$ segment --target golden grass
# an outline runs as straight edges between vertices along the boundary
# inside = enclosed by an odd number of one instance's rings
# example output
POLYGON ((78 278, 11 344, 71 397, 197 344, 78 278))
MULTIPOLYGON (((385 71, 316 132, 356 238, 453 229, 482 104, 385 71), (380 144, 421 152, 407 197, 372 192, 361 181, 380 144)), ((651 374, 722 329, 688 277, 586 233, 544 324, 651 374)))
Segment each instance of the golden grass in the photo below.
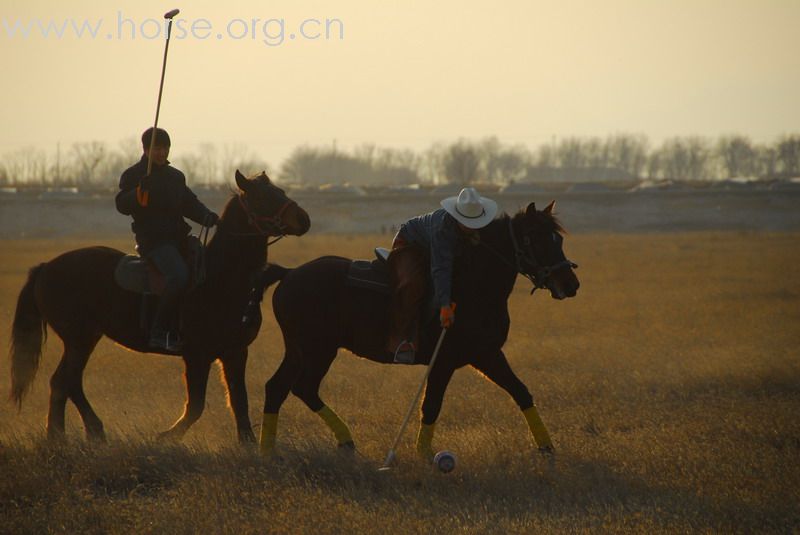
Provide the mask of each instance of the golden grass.
MULTIPOLYGON (((10 402, 0 404, 0 532, 129 533, 133 532, 218 533, 347 533, 722 532, 791 532, 800 529, 800 280, 798 234, 691 233, 651 235, 578 235, 567 238, 568 255, 579 263, 582 287, 577 298, 556 303, 542 291, 528 297, 528 284, 520 281, 511 301, 512 331, 505 349, 513 368, 533 392, 559 452, 554 468, 538 458, 520 413, 508 395, 467 369, 457 372, 448 390, 433 445, 459 455, 456 471, 444 477, 416 461, 411 430, 402 442, 396 471, 376 473, 424 370, 420 367, 387 367, 342 354, 323 383, 322 396, 351 426, 361 453, 352 459, 337 452, 328 430, 298 400, 289 397, 280 416, 278 443, 282 457, 268 462, 238 447, 220 383, 210 381, 206 412, 180 445, 161 445, 152 439, 179 416, 184 399, 181 360, 133 353, 102 340, 85 373, 85 392, 106 425, 110 441, 102 447, 85 443, 77 411, 68 406, 68 445, 56 447, 43 441, 49 379, 62 349, 56 336, 50 338, 34 388, 18 414, 10 402)), ((0 241, 0 340, 7 341, 16 297, 29 267, 88 241, 0 241)), ((271 260, 290 266, 326 253, 366 258, 382 237, 313 236, 283 240, 271 252, 271 260)), ((263 332, 251 348, 248 378, 253 422, 259 423, 264 383, 279 364, 283 345, 266 299, 263 332)), ((0 383, 0 398, 9 395, 8 378, 0 383)), ((107 244, 130 249, 129 241, 107 244)))

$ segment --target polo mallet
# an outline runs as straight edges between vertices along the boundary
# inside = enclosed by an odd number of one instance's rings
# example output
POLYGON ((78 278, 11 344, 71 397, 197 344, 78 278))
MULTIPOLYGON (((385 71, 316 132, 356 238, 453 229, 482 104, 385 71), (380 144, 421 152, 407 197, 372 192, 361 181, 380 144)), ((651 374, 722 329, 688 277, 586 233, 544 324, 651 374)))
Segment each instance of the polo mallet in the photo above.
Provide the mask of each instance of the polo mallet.
POLYGON ((401 425, 400 429, 390 449, 382 466, 378 471, 384 471, 389 470, 391 465, 396 457, 395 449, 396 449, 419 399, 423 389, 426 383, 437 357, 446 332, 448 328, 443 328, 436 345, 429 364, 423 377, 416 394, 401 425))
MULTIPOLYGON (((168 20, 165 48, 164 52, 161 75, 156 111, 152 135, 148 154, 152 154, 153 147, 155 146, 156 132, 157 128, 164 82, 165 73, 171 29, 173 18, 179 13, 180 9, 174 9, 164 14, 164 18, 168 20)), ((147 173, 146 176, 150 175, 152 168, 152 158, 148 157, 147 173)))

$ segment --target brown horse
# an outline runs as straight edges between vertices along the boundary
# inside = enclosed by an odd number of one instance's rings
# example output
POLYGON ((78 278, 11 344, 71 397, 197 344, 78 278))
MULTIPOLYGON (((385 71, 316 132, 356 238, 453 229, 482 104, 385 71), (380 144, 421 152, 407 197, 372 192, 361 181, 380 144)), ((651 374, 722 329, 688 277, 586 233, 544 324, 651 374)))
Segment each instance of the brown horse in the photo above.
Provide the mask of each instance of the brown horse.
MULTIPOLYGON (((248 180, 237 170, 235 180, 240 191, 228 201, 219 220, 217 230, 207 247, 207 276, 205 282, 185 295, 182 301, 181 314, 187 399, 183 414, 169 430, 161 434, 162 438, 180 439, 203 412, 210 366, 215 359, 221 360, 229 401, 236 421, 239 442, 255 442, 248 414, 245 372, 249 344, 256 338, 260 321, 244 326, 241 321, 253 280, 266 264, 269 236, 303 235, 310 227, 310 217, 263 173, 248 180)), ((65 407, 68 399, 74 403, 82 418, 88 439, 105 440, 103 425, 84 394, 82 383, 83 371, 94 348, 103 335, 132 350, 149 353, 147 332, 140 324, 141 295, 118 287, 114 279, 115 267, 124 253, 111 248, 96 246, 70 251, 33 268, 19 296, 13 323, 11 353, 12 398, 19 406, 36 373, 48 324, 63 341, 64 351, 60 363, 50 381, 50 396, 47 432, 49 438, 62 438, 65 431, 65 407)))
MULTIPOLYGON (((533 203, 514 216, 502 215, 480 231, 479 242, 466 244, 454 263, 452 296, 457 305, 455 324, 447 333, 427 382, 417 446, 418 452, 430 461, 433 453, 431 442, 446 388, 455 370, 468 364, 509 393, 522 411, 535 441, 543 452, 553 452, 553 446, 528 389, 513 372, 502 350, 508 335, 510 323, 507 302, 519 273, 531 280, 536 288, 547 288, 555 300, 575 296, 580 284, 573 270, 578 266, 566 259, 562 248, 563 230, 552 214, 554 202, 539 212, 533 203)), ((265 386, 265 403, 260 447, 263 454, 269 454, 275 445, 278 411, 290 391, 297 396, 329 426, 341 446, 354 447, 352 436, 346 425, 319 397, 319 387, 341 347, 370 360, 388 364, 394 359, 385 349, 389 326, 389 295, 352 284, 350 277, 351 260, 328 255, 290 270, 272 264, 261 281, 267 284, 281 280, 273 295, 273 310, 284 337, 286 348, 283 361, 265 386)), ((419 332, 419 347, 414 364, 428 364, 440 333, 438 314, 423 314, 419 332)))

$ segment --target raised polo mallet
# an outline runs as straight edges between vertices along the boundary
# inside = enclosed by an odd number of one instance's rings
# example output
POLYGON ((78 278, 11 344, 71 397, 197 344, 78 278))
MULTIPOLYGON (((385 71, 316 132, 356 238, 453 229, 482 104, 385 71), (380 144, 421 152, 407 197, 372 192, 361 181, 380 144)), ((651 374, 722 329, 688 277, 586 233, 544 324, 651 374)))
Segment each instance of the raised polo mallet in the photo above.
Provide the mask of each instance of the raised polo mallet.
MULTIPOLYGON (((152 136, 151 137, 150 145, 148 154, 152 154, 152 151, 155 144, 157 126, 163 89, 169 42, 171 33, 171 29, 173 18, 181 11, 178 9, 174 9, 164 14, 164 18, 168 20, 166 40, 162 66, 161 76, 157 104, 152 136)), ((147 176, 150 175, 152 168, 152 158, 148 155, 147 176)))
POLYGON ((411 416, 417 404, 424 387, 436 360, 447 329, 443 328, 440 335, 428 366, 415 396, 401 425, 400 429, 392 445, 382 466, 378 471, 384 471, 389 470, 391 465, 396 457, 395 451, 403 434, 411 416))

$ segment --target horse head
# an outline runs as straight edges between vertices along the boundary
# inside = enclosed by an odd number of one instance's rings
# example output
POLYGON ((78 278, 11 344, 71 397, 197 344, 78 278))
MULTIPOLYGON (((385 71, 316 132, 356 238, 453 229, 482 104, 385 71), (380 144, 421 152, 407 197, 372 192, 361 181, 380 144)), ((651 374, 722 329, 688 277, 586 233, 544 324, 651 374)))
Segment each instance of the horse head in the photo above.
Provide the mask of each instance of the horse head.
POLYGON ((294 201, 287 196, 284 190, 272 183, 264 171, 249 178, 245 177, 240 171, 236 169, 236 183, 239 189, 238 200, 250 231, 264 236, 303 235, 310 229, 310 219, 308 213, 304 210, 294 201))
POLYGON ((562 299, 575 296, 580 284, 574 270, 578 266, 567 259, 563 251, 563 236, 565 231, 554 215, 555 201, 551 201, 542 211, 537 210, 533 202, 524 210, 511 219, 511 239, 518 271, 534 283, 534 288, 547 288, 555 299, 562 299))

